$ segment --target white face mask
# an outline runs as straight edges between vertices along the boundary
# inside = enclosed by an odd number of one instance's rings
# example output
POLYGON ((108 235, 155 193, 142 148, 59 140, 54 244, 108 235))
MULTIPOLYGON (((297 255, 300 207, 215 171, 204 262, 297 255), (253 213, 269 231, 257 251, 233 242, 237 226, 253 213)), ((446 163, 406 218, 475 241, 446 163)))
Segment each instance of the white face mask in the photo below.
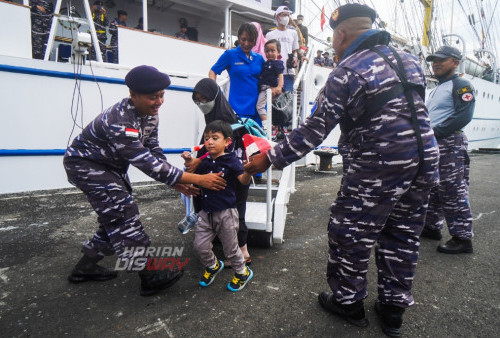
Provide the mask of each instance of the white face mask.
POLYGON ((301 25, 303 22, 303 20, 297 20, 297 24, 301 25))
POLYGON ((199 108, 202 112, 205 115, 210 113, 213 109, 215 104, 215 100, 214 100, 204 103, 205 102, 200 102, 196 103, 199 108))
POLYGON ((279 23, 284 26, 287 26, 289 22, 289 17, 287 16, 285 17, 279 17, 279 23))

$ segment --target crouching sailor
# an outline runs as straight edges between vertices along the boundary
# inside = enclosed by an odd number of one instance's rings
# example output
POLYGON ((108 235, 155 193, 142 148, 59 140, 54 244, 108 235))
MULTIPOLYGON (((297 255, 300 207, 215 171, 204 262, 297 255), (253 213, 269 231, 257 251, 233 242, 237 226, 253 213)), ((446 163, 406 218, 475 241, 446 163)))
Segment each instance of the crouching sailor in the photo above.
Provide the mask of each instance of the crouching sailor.
MULTIPOLYGON (((96 264, 105 256, 117 254, 123 261, 142 257, 128 257, 139 250, 129 250, 135 247, 149 247, 150 240, 140 220, 140 213, 132 195, 132 189, 127 173, 130 164, 136 167, 152 178, 188 195, 196 194, 198 189, 186 184, 192 183, 208 189, 219 190, 225 188, 225 180, 217 174, 198 175, 184 172, 168 163, 158 142, 158 111, 164 100, 164 91, 171 84, 168 75, 160 72, 155 68, 148 66, 139 66, 129 71, 124 80, 130 91, 130 97, 121 100, 97 116, 82 132, 67 149, 64 158, 64 166, 70 183, 82 190, 98 216, 99 227, 93 237, 85 242, 82 249, 83 256, 76 265, 68 278, 70 282, 77 283, 87 281, 104 281, 117 277, 117 272, 105 268, 96 264)), ((144 262, 138 273, 141 280, 141 295, 146 296, 154 294, 174 284, 183 274, 182 270, 147 271, 144 262)), ((138 262, 145 261, 139 258, 138 262)))

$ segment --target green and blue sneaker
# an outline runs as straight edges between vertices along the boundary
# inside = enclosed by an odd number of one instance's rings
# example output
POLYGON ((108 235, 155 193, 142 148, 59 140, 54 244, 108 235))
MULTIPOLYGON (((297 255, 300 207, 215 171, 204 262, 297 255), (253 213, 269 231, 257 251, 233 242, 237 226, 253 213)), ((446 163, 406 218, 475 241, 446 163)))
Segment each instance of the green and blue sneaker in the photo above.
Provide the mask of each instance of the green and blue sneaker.
POLYGON ((236 273, 235 274, 231 282, 227 284, 227 287, 229 291, 236 292, 242 290, 248 282, 252 279, 253 275, 253 271, 247 266, 245 266, 245 272, 244 274, 240 274, 236 273))
POLYGON ((206 267, 205 271, 202 277, 199 282, 199 283, 202 287, 206 287, 210 285, 214 280, 216 275, 221 271, 224 269, 224 265, 223 261, 217 259, 216 263, 216 267, 212 269, 213 268, 206 267))

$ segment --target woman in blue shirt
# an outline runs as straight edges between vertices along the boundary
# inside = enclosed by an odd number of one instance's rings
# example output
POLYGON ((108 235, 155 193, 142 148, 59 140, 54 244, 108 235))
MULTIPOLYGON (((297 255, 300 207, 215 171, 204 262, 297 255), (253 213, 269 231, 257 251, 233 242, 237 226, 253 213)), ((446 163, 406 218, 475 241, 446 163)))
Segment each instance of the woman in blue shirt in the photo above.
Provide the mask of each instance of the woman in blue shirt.
POLYGON ((230 86, 229 103, 237 114, 241 117, 251 118, 260 124, 262 123, 256 109, 256 105, 258 97, 258 79, 265 61, 261 55, 251 50, 255 46, 258 34, 256 27, 250 23, 243 23, 238 30, 238 38, 239 46, 225 51, 213 66, 209 72, 209 78, 216 80, 217 75, 220 75, 225 69, 228 73, 230 78, 230 86))

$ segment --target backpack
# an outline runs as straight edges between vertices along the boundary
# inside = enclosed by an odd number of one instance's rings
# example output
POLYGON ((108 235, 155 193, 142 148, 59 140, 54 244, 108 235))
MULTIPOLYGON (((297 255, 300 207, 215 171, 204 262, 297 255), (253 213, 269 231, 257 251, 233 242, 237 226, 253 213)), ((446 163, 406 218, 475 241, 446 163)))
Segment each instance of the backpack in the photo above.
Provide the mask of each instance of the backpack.
POLYGON ((231 125, 233 131, 235 131, 241 128, 245 128, 246 132, 242 134, 250 133, 249 134, 263 138, 267 138, 267 137, 261 126, 251 118, 242 118, 238 117, 238 122, 231 125))

